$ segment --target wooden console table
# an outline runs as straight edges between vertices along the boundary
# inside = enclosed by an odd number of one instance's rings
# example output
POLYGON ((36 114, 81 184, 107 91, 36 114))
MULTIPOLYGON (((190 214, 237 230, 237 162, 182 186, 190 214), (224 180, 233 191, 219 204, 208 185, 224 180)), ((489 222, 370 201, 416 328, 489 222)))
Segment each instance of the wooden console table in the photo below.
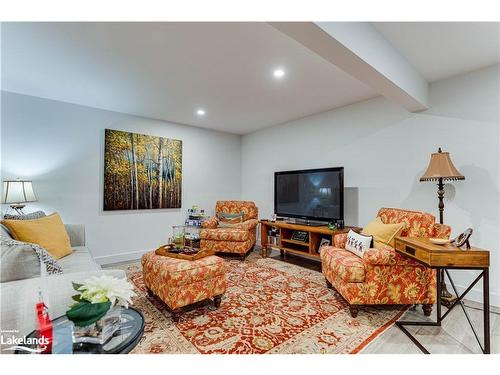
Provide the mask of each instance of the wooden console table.
POLYGON ((336 234, 347 233, 350 229, 359 232, 362 228, 354 227, 345 227, 344 229, 334 230, 329 229, 328 226, 310 226, 285 222, 287 221, 278 221, 260 220, 261 228, 261 235, 262 257, 267 257, 267 247, 279 248, 281 255, 283 255, 287 252, 319 258, 320 256, 318 251, 321 239, 325 238, 329 240, 331 245, 333 245, 333 238, 336 234), (278 228, 280 235, 280 241, 276 244, 268 244, 268 231, 272 228, 278 228), (296 231, 308 232, 308 242, 292 240, 292 234, 296 231))
POLYGON ((397 237, 395 241, 395 250, 403 255, 411 258, 431 268, 436 269, 437 283, 436 313, 437 317, 436 321, 399 321, 395 323, 412 341, 423 353, 430 354, 425 348, 404 326, 441 326, 441 323, 456 305, 460 304, 482 352, 487 355, 491 352, 490 345, 489 269, 490 259, 489 251, 477 248, 466 249, 462 250, 450 244, 442 245, 435 245, 426 238, 397 237), (483 282, 483 318, 484 342, 483 346, 462 301, 467 294, 482 278, 483 282), (479 270, 480 273, 467 289, 460 296, 448 271, 449 269, 464 270, 479 270), (441 310, 442 306, 441 301, 441 270, 444 270, 444 274, 449 280, 457 298, 442 316, 441 310))

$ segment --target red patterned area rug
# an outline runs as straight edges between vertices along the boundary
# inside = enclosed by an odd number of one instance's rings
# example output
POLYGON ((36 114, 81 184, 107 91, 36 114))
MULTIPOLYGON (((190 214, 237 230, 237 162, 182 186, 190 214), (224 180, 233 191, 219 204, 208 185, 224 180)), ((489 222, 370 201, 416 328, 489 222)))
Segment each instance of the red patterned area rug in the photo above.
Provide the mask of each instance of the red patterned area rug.
POLYGON ((147 295, 143 282, 140 261, 117 267, 125 270, 136 287, 138 296, 134 299, 134 306, 143 312, 146 320, 145 334, 132 353, 195 353, 210 354, 313 353, 357 353, 397 320, 403 311, 401 307, 363 308, 356 319, 351 318, 346 303, 336 291, 327 288, 322 273, 273 259, 263 259, 254 251, 244 262, 226 258, 228 287, 219 309, 215 309, 208 301, 184 313, 177 324, 173 322, 170 314, 161 301, 147 295))

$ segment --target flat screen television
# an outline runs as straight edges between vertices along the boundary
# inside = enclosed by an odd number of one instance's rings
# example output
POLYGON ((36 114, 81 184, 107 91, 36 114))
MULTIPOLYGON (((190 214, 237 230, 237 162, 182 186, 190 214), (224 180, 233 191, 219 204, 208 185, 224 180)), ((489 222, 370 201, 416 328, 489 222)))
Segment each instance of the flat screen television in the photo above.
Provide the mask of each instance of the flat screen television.
POLYGON ((274 211, 277 216, 297 218, 308 220, 323 221, 327 221, 344 220, 344 186, 343 181, 344 167, 275 172, 274 189, 274 211))

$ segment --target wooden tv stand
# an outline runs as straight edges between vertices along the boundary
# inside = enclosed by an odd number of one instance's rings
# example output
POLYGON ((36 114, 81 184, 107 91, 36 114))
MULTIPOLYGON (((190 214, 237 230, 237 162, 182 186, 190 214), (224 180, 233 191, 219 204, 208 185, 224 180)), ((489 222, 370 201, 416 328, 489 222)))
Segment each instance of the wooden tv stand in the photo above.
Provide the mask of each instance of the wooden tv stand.
POLYGON ((279 249, 282 256, 287 252, 319 258, 319 246, 322 238, 330 239, 330 244, 333 245, 333 237, 337 234, 346 233, 351 229, 359 233, 362 228, 354 227, 345 227, 344 229, 332 230, 326 226, 310 226, 285 222, 287 221, 278 221, 260 220, 261 228, 261 235, 262 257, 267 257, 267 251, 268 247, 279 249), (272 228, 278 228, 280 236, 278 244, 270 244, 268 241, 268 231, 272 228), (308 233, 308 242, 303 242, 290 239, 295 231, 302 231, 308 233))

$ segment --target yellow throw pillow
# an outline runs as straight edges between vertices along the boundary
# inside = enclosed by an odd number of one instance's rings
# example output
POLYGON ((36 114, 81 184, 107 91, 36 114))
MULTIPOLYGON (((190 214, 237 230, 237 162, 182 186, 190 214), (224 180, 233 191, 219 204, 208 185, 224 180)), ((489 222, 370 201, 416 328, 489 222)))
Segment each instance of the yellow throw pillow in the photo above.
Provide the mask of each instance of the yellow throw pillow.
POLYGON ((382 244, 388 245, 394 248, 395 242, 395 237, 400 234, 405 225, 404 223, 390 224, 384 224, 379 216, 372 221, 365 226, 361 233, 365 235, 372 235, 374 239, 374 246, 378 247, 382 244))
POLYGON ((72 249, 70 244, 70 240, 59 214, 55 213, 48 216, 32 220, 3 220, 1 223, 7 227, 15 239, 21 241, 36 244, 46 249, 55 259, 59 259, 72 253, 72 249))

